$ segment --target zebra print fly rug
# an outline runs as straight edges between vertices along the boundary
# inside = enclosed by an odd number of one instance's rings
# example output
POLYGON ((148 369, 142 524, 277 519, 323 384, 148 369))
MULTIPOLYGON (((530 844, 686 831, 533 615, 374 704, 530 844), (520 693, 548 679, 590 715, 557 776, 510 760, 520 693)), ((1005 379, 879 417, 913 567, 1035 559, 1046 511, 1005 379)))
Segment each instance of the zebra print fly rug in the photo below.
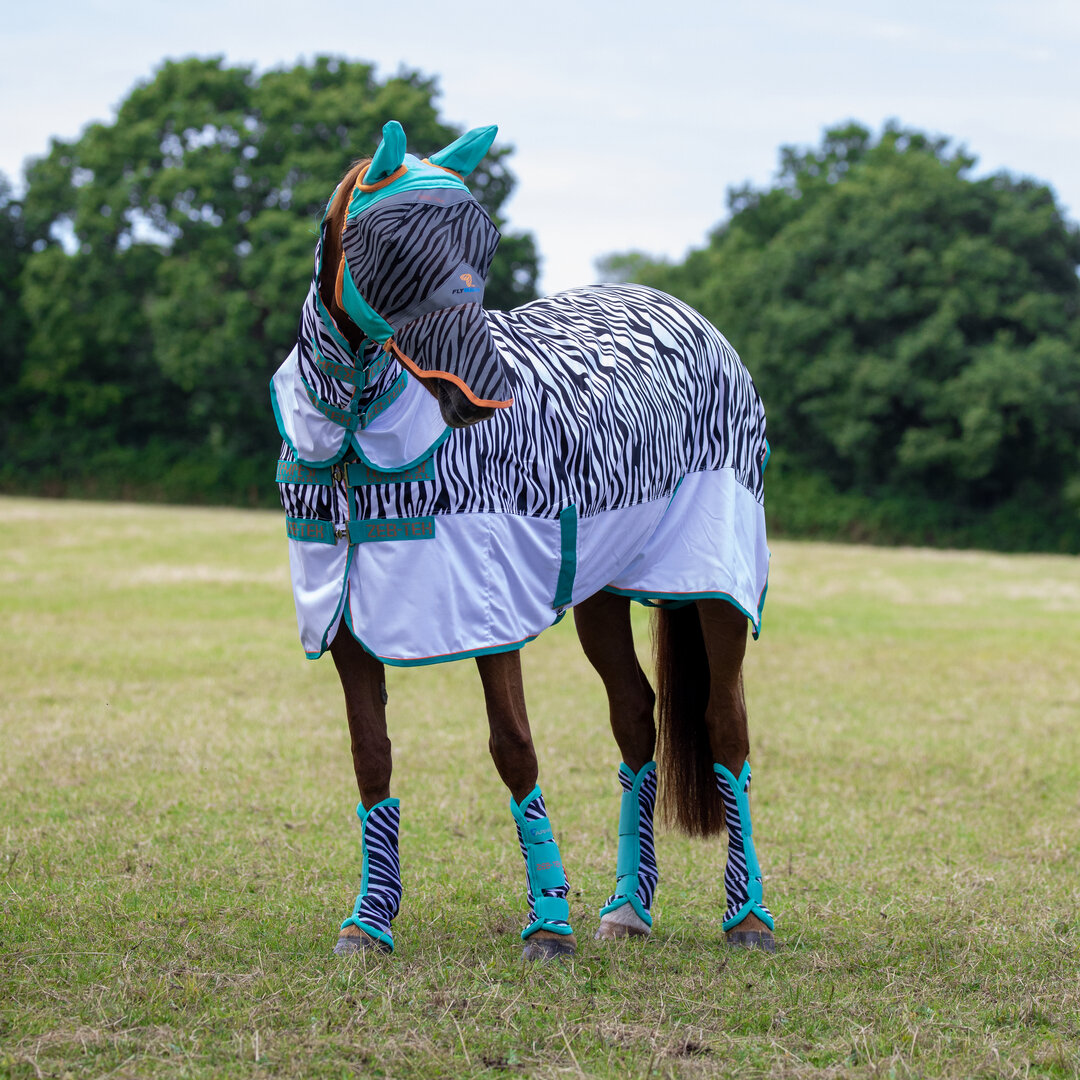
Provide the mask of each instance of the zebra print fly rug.
POLYGON ((277 473, 287 519, 292 577, 301 641, 309 658, 321 656, 343 622, 368 651, 390 665, 426 664, 519 648, 561 617, 566 608, 604 588, 648 603, 723 596, 747 614, 757 635, 768 575, 762 476, 768 454, 764 412, 750 377, 729 343, 704 317, 671 296, 640 286, 604 285, 562 293, 504 313, 471 306, 495 344, 512 404, 469 428, 447 429, 434 398, 391 355, 372 346, 364 356, 369 381, 360 394, 334 353, 337 345, 318 312, 317 284, 312 283, 297 347, 273 377, 272 394, 283 443, 277 473))

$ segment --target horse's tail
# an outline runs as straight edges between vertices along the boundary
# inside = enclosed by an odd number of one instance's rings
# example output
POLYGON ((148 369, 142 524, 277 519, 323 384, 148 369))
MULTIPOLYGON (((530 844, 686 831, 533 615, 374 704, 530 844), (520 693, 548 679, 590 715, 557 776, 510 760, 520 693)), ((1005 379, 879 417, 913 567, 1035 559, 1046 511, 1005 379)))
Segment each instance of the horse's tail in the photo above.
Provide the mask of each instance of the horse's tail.
POLYGON ((654 613, 653 637, 657 686, 659 798, 662 817, 671 825, 688 835, 707 836, 719 833, 724 826, 723 804, 717 787, 705 716, 710 690, 710 669, 696 604, 692 603, 681 607, 659 606, 654 613))

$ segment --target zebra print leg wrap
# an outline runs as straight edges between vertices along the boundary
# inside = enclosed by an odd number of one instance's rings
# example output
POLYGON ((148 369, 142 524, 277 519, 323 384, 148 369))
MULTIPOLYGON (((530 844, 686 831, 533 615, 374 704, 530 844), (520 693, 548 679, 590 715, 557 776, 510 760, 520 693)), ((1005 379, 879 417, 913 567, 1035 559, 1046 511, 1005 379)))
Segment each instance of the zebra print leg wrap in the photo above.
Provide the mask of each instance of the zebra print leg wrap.
POLYGON ((569 922, 568 885, 557 844, 554 839, 541 791, 538 785, 518 805, 511 797, 510 808, 515 820, 519 844, 526 864, 530 925, 521 933, 523 941, 540 929, 568 936, 573 932, 569 922))
POLYGON ((723 801, 728 835, 728 855, 724 878, 727 898, 727 907, 723 924, 724 932, 732 929, 753 912, 770 930, 775 928, 773 917, 763 903, 763 887, 761 871, 754 848, 748 795, 751 776, 750 764, 746 761, 738 779, 722 765, 714 764, 718 789, 723 801))
POLYGON ((381 801, 367 810, 360 802, 356 809, 362 828, 362 877, 361 890, 355 901, 352 915, 343 922, 341 930, 351 925, 393 949, 391 923, 398 912, 402 894, 398 848, 398 835, 400 818, 399 799, 392 798, 381 801))
POLYGON ((606 905, 599 910, 602 917, 628 903, 647 926, 652 927, 650 909, 659 878, 653 839, 653 820, 657 786, 656 762, 647 762, 636 775, 624 762, 620 764, 618 778, 623 790, 620 809, 616 888, 606 905))

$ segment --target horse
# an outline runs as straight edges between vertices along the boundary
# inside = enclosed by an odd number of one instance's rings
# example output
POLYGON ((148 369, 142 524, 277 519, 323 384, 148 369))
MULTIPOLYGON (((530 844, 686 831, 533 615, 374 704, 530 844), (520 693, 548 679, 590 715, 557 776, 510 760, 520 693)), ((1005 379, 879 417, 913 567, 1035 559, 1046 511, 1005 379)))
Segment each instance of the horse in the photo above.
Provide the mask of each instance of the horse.
POLYGON ((653 837, 655 809, 692 837, 728 832, 723 929, 728 945, 774 951, 775 938, 751 831, 749 737, 742 673, 748 630, 758 633, 768 574, 762 487, 768 447, 761 401, 736 351, 703 316, 670 296, 639 286, 609 284, 572 290, 505 312, 484 310, 482 293, 500 234, 464 182, 496 138, 496 127, 476 128, 423 160, 407 152, 402 125, 390 120, 372 157, 355 163, 333 191, 322 220, 296 345, 270 381, 274 412, 283 440, 277 468, 301 642, 310 660, 330 651, 342 685, 360 802, 362 886, 334 946, 334 953, 391 952, 402 891, 398 853, 400 802, 392 795, 384 665, 411 666, 474 657, 485 697, 491 758, 506 788, 525 868, 524 958, 543 961, 573 954, 577 945, 567 900, 569 884, 543 794, 523 690, 519 650, 572 609, 581 647, 606 688, 621 791, 614 890, 599 911, 598 940, 649 936, 659 875, 653 837), (637 659, 630 620, 632 600, 654 607, 655 691, 637 659))

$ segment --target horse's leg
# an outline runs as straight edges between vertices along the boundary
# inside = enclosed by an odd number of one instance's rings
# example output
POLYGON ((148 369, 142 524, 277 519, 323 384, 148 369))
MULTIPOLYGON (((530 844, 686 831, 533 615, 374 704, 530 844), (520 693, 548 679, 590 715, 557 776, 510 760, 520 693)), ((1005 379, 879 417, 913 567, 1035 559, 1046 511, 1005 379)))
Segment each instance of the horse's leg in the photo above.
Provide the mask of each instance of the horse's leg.
POLYGON ((538 766, 525 705, 519 652, 513 651, 478 657, 476 662, 482 680, 490 730, 489 748, 497 771, 511 793, 510 806, 526 868, 530 925, 522 932, 525 959, 545 959, 574 953, 577 945, 569 921, 568 884, 537 780, 538 766))
POLYGON ((374 948, 390 953, 393 949, 391 924, 398 911, 402 893, 398 854, 399 801, 390 797, 391 747, 386 725, 384 672, 382 663, 366 652, 342 623, 330 649, 343 687, 350 733, 353 763, 361 799, 356 811, 362 825, 362 885, 352 913, 343 923, 334 952, 342 956, 374 948))
POLYGON ((749 802, 750 768, 747 758, 750 750, 748 723, 742 679, 742 665, 746 647, 747 617, 724 600, 699 600, 697 605, 710 671, 709 697, 705 716, 712 752, 717 786, 724 803, 724 813, 728 834, 728 855, 724 881, 728 901, 724 928, 730 945, 774 950, 773 919, 763 902, 762 877, 753 842, 749 802))
POLYGON ((650 908, 659 878, 653 840, 653 816, 656 794, 654 693, 636 657, 630 619, 630 599, 601 591, 574 608, 576 626, 584 653, 603 681, 608 698, 610 725, 623 759, 617 775, 622 788, 615 890, 603 908, 596 937, 602 940, 649 935, 652 923, 650 908))

